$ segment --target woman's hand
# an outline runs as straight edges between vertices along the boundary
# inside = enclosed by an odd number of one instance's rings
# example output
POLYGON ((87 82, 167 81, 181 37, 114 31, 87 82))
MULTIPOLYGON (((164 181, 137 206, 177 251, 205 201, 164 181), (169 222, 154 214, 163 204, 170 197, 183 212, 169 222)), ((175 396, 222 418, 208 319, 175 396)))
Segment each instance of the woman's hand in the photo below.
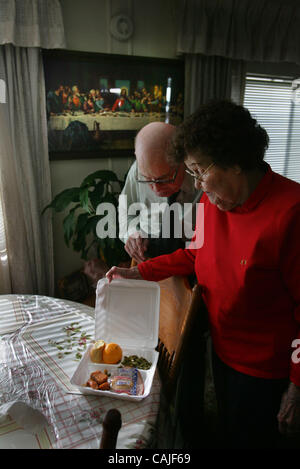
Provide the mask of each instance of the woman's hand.
POLYGON ((277 417, 279 424, 279 432, 288 436, 292 436, 297 433, 300 434, 300 388, 293 383, 290 384, 287 390, 283 395, 279 412, 277 417))
POLYGON ((107 277, 109 283, 114 279, 118 278, 131 279, 136 279, 141 280, 143 279, 139 272, 138 267, 126 268, 121 268, 114 266, 106 273, 106 279, 107 277))

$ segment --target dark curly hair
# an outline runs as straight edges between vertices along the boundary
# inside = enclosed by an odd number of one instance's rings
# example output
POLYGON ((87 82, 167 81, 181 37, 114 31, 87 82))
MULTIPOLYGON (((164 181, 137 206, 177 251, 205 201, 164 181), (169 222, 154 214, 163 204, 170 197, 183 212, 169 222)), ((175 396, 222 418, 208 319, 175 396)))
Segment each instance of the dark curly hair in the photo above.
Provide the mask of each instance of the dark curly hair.
POLYGON ((247 109, 230 101, 224 100, 211 101, 203 105, 178 126, 174 134, 169 150, 169 162, 173 164, 182 163, 186 158, 188 154, 194 155, 200 152, 205 155, 210 157, 215 164, 224 168, 237 164, 244 170, 250 170, 261 166, 263 162, 265 152, 268 147, 269 139, 268 135, 265 129, 260 126, 247 109))

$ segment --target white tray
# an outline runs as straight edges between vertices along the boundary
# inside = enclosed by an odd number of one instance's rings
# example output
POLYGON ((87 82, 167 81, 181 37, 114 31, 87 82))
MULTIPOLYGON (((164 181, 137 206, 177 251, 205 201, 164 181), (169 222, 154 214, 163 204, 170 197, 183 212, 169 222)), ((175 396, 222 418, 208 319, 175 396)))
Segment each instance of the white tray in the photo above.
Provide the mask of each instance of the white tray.
POLYGON ((138 396, 108 391, 96 390, 85 386, 92 372, 98 370, 106 370, 110 371, 118 368, 120 364, 114 365, 93 363, 90 359, 89 351, 93 344, 90 344, 71 379, 71 384, 75 385, 83 394, 90 394, 134 401, 140 401, 150 394, 151 388, 159 354, 155 349, 158 342, 160 288, 157 283, 140 280, 115 280, 110 283, 105 279, 101 279, 97 284, 95 315, 95 340, 101 339, 107 342, 114 342, 120 345, 124 356, 135 355, 146 358, 152 364, 150 370, 139 370, 144 383, 144 394, 138 396))
POLYGON ((133 401, 140 401, 145 398, 150 394, 151 388, 159 354, 157 351, 149 350, 123 349, 123 355, 135 355, 142 356, 152 363, 151 368, 147 370, 139 370, 144 384, 144 394, 136 396, 123 393, 118 393, 111 391, 96 390, 85 386, 85 384, 88 380, 92 372, 99 370, 103 372, 106 370, 110 373, 115 370, 120 366, 119 364, 115 365, 92 363, 89 356, 89 350, 92 346, 92 343, 85 353, 70 382, 77 387, 83 394, 91 394, 100 396, 104 396, 133 401))

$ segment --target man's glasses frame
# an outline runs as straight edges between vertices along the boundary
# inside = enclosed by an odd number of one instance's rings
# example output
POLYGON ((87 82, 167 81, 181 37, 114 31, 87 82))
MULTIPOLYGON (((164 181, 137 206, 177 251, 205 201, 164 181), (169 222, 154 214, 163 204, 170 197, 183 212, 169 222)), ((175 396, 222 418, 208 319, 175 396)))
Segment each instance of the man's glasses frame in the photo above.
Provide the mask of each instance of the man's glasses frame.
POLYGON ((139 179, 138 170, 138 169, 136 166, 135 178, 138 183, 155 184, 170 184, 175 182, 178 172, 179 168, 176 169, 174 174, 172 178, 170 179, 147 179, 149 180, 143 179, 139 179))
POLYGON ((211 163, 202 174, 198 174, 191 171, 187 169, 184 171, 196 179, 200 181, 204 180, 203 179, 203 177, 215 164, 216 163, 211 163))

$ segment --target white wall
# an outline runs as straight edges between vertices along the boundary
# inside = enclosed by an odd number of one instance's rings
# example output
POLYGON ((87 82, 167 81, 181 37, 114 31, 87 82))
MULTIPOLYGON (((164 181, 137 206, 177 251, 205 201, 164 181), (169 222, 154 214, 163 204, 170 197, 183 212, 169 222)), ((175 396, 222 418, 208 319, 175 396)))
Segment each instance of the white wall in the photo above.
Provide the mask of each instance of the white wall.
MULTIPOLYGON (((61 0, 66 35, 67 49, 83 51, 168 58, 176 58, 176 45, 178 0, 61 0), (134 33, 131 39, 125 42, 119 42, 109 34, 109 22, 111 17, 119 13, 126 13, 132 18, 134 26, 134 33)), ((80 185, 85 176, 99 169, 110 169, 116 172, 119 177, 123 177, 135 157, 130 158, 119 157, 104 159, 72 160, 54 161, 50 162, 53 196, 67 188, 80 185)), ((53 221, 55 276, 56 282, 62 277, 78 269, 83 265, 79 255, 65 245, 63 237, 62 221, 65 214, 54 214, 53 221)))
POLYGON ((61 0, 67 44, 68 49, 96 52, 124 54, 170 58, 176 58, 176 36, 177 26, 178 0, 61 0), (132 37, 129 41, 123 42, 118 41, 109 34, 109 27, 110 17, 120 13, 128 14, 134 23, 134 32, 132 37))

